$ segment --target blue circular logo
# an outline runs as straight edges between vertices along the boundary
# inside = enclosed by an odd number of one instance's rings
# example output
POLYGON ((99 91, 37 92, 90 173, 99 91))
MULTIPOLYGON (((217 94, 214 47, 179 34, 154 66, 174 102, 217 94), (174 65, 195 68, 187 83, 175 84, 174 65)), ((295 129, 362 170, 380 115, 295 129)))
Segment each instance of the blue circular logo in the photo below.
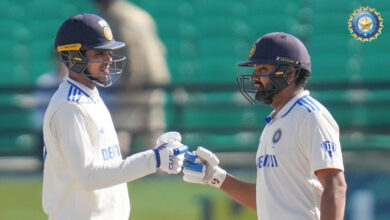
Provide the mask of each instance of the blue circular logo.
POLYGON ((348 28, 355 39, 359 40, 363 42, 367 41, 371 41, 372 39, 376 39, 379 34, 380 34, 383 27, 383 20, 380 15, 375 9, 367 7, 361 7, 357 9, 352 13, 348 22, 348 28))
POLYGON ((273 137, 273 143, 277 143, 280 139, 282 134, 280 127, 274 134, 273 137))

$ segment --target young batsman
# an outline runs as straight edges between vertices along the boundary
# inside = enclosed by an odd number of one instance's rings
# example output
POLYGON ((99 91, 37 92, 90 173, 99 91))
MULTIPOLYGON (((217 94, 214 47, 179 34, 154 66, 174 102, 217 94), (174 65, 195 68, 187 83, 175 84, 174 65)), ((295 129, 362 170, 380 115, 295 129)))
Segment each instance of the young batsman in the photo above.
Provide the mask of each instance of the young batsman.
POLYGON ((105 20, 95 14, 78 14, 67 19, 58 30, 55 42, 55 48, 69 71, 69 78, 61 84, 53 96, 44 117, 43 130, 45 146, 44 151, 44 165, 42 201, 44 210, 48 215, 50 220, 87 220, 105 220, 109 219, 122 220, 128 220, 130 212, 130 202, 126 183, 152 173, 158 170, 171 174, 180 173, 184 155, 179 156, 181 150, 185 150, 185 146, 181 144, 181 135, 176 132, 168 132, 158 138, 156 147, 123 159, 120 152, 117 135, 108 110, 100 97, 96 86, 109 87, 115 78, 122 73, 124 57, 115 55, 116 50, 125 46, 125 44, 114 40, 109 26, 105 20))
POLYGON ((292 35, 278 32, 266 34, 257 40, 252 49, 248 61, 238 65, 254 67, 253 75, 245 75, 237 77, 241 93, 252 103, 261 102, 271 106, 274 110, 266 119, 266 125, 261 135, 256 156, 257 176, 256 184, 246 183, 232 176, 218 166, 219 161, 215 154, 200 146, 193 154, 187 153, 186 157, 183 180, 193 183, 208 184, 221 189, 238 202, 257 211, 258 220, 280 219, 297 220, 342 220, 344 215, 346 195, 346 186, 341 148, 339 138, 339 129, 337 124, 326 108, 316 100, 310 96, 309 91, 304 89, 307 80, 311 74, 311 62, 310 57, 303 43, 292 35))

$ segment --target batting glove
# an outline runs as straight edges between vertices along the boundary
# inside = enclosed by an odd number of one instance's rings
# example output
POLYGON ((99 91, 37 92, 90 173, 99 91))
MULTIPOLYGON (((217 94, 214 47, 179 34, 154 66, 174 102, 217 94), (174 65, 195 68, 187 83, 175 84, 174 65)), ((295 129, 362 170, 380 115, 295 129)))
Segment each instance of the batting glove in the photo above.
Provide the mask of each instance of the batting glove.
POLYGON ((189 148, 181 143, 181 135, 177 132, 167 132, 160 136, 157 140, 157 145, 153 150, 155 154, 156 158, 156 167, 160 170, 169 174, 176 174, 180 172, 183 165, 184 158, 184 154, 189 148))
POLYGON ((184 181, 192 183, 207 184, 217 188, 220 188, 226 177, 226 171, 222 169, 218 166, 219 160, 216 155, 212 152, 202 147, 198 147, 196 151, 192 153, 188 152, 185 153, 185 157, 183 173, 184 173, 183 179, 184 181))

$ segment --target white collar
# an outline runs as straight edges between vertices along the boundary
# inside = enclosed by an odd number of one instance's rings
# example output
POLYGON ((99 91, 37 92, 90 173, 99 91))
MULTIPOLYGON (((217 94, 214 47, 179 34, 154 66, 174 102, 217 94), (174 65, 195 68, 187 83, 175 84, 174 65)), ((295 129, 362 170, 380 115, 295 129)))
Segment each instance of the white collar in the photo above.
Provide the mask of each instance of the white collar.
POLYGON ((274 111, 265 118, 265 120, 267 123, 268 124, 274 119, 279 117, 283 117, 287 115, 293 108, 298 100, 303 97, 306 96, 310 95, 310 93, 308 90, 304 90, 289 100, 276 115, 274 115, 274 111))
POLYGON ((96 87, 96 86, 92 89, 86 86, 78 81, 73 79, 70 77, 68 77, 66 81, 70 84, 76 87, 81 90, 84 94, 91 98, 92 100, 96 102, 99 98, 99 93, 97 88, 96 87))

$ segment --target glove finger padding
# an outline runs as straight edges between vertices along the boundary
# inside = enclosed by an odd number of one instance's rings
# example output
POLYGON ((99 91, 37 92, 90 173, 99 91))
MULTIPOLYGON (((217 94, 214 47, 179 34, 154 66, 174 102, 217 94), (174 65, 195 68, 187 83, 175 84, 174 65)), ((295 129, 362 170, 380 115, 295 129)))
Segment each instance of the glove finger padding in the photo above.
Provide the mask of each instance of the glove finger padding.
POLYGON ((200 146, 199 146, 196 151, 195 153, 201 160, 206 162, 208 164, 213 167, 218 165, 219 164, 219 160, 215 154, 207 149, 200 146))
POLYGON ((202 164, 201 165, 201 160, 197 156, 192 153, 188 152, 186 152, 184 156, 185 158, 183 172, 183 180, 190 183, 207 184, 204 180, 206 173, 206 166, 202 164))
POLYGON ((205 172, 200 172, 194 171, 186 167, 184 167, 183 170, 183 180, 190 183, 206 184, 205 180, 204 182, 205 172))
POLYGON ((198 147, 198 149, 194 153, 186 152, 183 173, 184 173, 183 180, 187 182, 193 183, 208 184, 215 187, 219 188, 222 184, 225 179, 226 175, 226 171, 218 167, 219 160, 214 153, 202 147, 198 147))
POLYGON ((195 151, 191 152, 193 153, 187 151, 184 155, 186 161, 187 161, 193 164, 201 164, 202 162, 200 158, 196 156, 195 151))
POLYGON ((156 146, 159 146, 166 143, 171 142, 181 142, 182 139, 180 133, 176 132, 167 132, 158 137, 158 138, 156 142, 156 146))
POLYGON ((180 168, 183 167, 184 161, 184 154, 182 154, 176 155, 174 152, 175 158, 174 156, 175 164, 176 165, 180 167, 180 168))

